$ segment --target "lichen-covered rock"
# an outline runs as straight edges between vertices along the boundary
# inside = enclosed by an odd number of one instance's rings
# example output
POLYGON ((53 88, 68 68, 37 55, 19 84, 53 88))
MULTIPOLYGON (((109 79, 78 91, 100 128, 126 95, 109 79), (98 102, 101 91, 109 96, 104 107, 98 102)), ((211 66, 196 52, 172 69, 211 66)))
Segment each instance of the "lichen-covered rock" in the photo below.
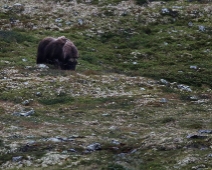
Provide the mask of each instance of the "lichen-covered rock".
POLYGON ((40 159, 36 161, 39 162, 40 162, 42 167, 47 167, 51 165, 53 165, 62 164, 64 160, 65 161, 68 157, 69 159, 69 155, 66 155, 55 152, 50 152, 48 153, 43 157, 40 159))

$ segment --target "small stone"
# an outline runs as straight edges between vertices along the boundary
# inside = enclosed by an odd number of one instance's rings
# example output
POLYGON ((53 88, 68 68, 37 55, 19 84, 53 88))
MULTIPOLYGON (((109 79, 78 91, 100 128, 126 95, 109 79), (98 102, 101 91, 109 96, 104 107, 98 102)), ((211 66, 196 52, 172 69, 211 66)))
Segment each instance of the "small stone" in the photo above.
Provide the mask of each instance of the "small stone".
POLYGON ((198 101, 200 99, 196 96, 191 96, 188 98, 192 101, 198 101))
POLYGON ((192 27, 193 25, 194 24, 190 21, 188 24, 189 27, 192 27))
POLYGON ((62 27, 62 24, 60 23, 57 24, 58 27, 62 27))
POLYGON ((41 166, 44 168, 48 167, 49 166, 44 163, 43 162, 41 166))
POLYGON ((28 106, 30 103, 30 101, 28 100, 26 100, 22 102, 23 105, 28 106))
POLYGON ((78 16, 80 14, 78 12, 74 12, 73 14, 74 16, 78 16))
POLYGON ((196 66, 190 66, 190 69, 194 69, 197 70, 199 68, 196 66))
POLYGON ((79 25, 83 25, 84 23, 82 19, 78 19, 78 23, 79 25))
POLYGON ((138 151, 136 150, 138 149, 133 149, 130 153, 132 154, 138 151))
POLYGON ((14 8, 17 12, 18 9, 19 12, 24 11, 24 6, 23 5, 19 3, 15 3, 13 6, 13 10, 14 8))
POLYGON ((37 67, 41 69, 48 68, 49 68, 47 65, 43 64, 38 64, 37 67))
POLYGON ((69 138, 80 138, 80 136, 78 135, 73 135, 69 138))
POLYGON ((71 25, 73 23, 71 21, 67 21, 66 24, 67 25, 71 25))
POLYGON ((32 30, 37 30, 39 28, 37 26, 33 26, 32 30))
POLYGON ((112 140, 112 143, 118 145, 121 143, 117 140, 112 140))
POLYGON ((192 91, 190 87, 185 85, 179 84, 181 85, 177 85, 178 88, 183 90, 186 91, 191 92, 192 91))
POLYGON ((118 157, 125 158, 126 156, 126 154, 125 153, 121 153, 117 155, 118 157))
POLYGON ((205 26, 200 25, 199 27, 199 31, 205 32, 204 31, 206 30, 205 26))
POLYGON ((42 96, 41 92, 36 92, 36 96, 40 96, 38 97, 42 96))
POLYGON ((208 137, 206 136, 204 136, 196 134, 190 134, 186 137, 189 139, 204 139, 208 137))
POLYGON ((195 170, 200 170, 205 169, 206 166, 203 164, 195 166, 194 166, 190 169, 195 170))
POLYGON ((161 10, 162 14, 166 14, 170 12, 169 9, 165 8, 164 8, 161 10))
POLYGON ((102 116, 110 116, 110 114, 109 113, 106 113, 102 114, 102 116))
POLYGON ((13 6, 19 7, 23 5, 19 3, 15 3, 13 6))
POLYGON ((6 4, 1 7, 4 9, 9 9, 9 6, 6 4))
POLYGON ((167 103, 168 102, 166 98, 163 98, 159 101, 162 103, 167 103))
POLYGON ((48 141, 55 142, 61 142, 61 139, 55 138, 49 138, 48 141))
POLYGON ((160 79, 160 82, 165 85, 167 86, 171 84, 166 80, 164 79, 160 79))
POLYGON ((74 152, 78 152, 74 149, 70 149, 67 151, 74 152))
POLYGON ((35 113, 35 111, 33 110, 31 110, 27 112, 22 112, 21 111, 20 116, 29 116, 35 113))
POLYGON ((109 127, 109 130, 116 130, 118 128, 116 126, 113 126, 109 127))
POLYGON ((201 133, 212 134, 212 130, 200 130, 197 132, 201 133))
POLYGON ((22 160, 23 156, 18 156, 16 157, 12 157, 12 161, 14 162, 18 162, 22 160))
POLYGON ((25 165, 28 167, 32 166, 33 164, 31 161, 27 160, 26 162, 25 160, 25 165))
POLYGON ((88 148, 85 148, 89 151, 93 151, 100 150, 101 149, 101 145, 98 143, 94 143, 92 144, 86 147, 88 148))
POLYGON ((59 23, 63 21, 61 18, 57 18, 56 20, 55 18, 55 22, 59 23))

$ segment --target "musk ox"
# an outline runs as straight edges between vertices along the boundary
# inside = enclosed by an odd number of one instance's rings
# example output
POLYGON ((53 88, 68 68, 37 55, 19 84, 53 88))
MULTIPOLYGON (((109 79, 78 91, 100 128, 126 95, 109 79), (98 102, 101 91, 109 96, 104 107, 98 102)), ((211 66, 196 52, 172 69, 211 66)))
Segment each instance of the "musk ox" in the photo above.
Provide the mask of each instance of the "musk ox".
POLYGON ((54 65, 58 68, 64 70, 75 70, 77 63, 78 55, 78 51, 75 45, 70 40, 63 36, 57 38, 47 37, 40 41, 37 52, 37 59, 36 63, 39 64, 50 64, 54 65))

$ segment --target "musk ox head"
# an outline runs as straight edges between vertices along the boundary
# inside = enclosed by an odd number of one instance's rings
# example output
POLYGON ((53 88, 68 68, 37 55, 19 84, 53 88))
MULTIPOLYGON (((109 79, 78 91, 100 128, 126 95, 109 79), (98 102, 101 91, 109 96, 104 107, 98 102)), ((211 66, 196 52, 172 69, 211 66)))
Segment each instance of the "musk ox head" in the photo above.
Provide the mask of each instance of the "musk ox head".
POLYGON ((75 70, 76 68, 78 56, 78 51, 75 45, 70 40, 63 36, 56 38, 49 37, 45 38, 41 41, 40 42, 38 46, 37 57, 37 64, 50 64, 54 65, 58 68, 64 70, 75 70))

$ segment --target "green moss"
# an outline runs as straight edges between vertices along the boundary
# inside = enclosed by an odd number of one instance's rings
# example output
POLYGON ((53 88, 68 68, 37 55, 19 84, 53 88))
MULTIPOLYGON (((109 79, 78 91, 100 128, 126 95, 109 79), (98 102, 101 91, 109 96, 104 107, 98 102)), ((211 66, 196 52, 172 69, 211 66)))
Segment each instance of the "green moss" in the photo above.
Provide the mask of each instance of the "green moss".
POLYGON ((176 121, 175 118, 171 117, 165 117, 167 118, 163 118, 161 121, 162 123, 166 123, 175 122, 176 121))
POLYGON ((10 43, 13 42, 21 43, 25 41, 31 42, 35 40, 36 39, 31 36, 19 33, 15 31, 5 31, 1 30, 0 33, 0 40, 10 43))
POLYGON ((117 164, 110 164, 106 167, 101 169, 104 170, 127 170, 129 169, 124 167, 124 166, 117 164))
POLYGON ((44 98, 39 100, 40 103, 46 105, 50 105, 61 104, 65 104, 74 102, 74 98, 73 97, 65 96, 57 96, 59 97, 51 98, 44 98))

